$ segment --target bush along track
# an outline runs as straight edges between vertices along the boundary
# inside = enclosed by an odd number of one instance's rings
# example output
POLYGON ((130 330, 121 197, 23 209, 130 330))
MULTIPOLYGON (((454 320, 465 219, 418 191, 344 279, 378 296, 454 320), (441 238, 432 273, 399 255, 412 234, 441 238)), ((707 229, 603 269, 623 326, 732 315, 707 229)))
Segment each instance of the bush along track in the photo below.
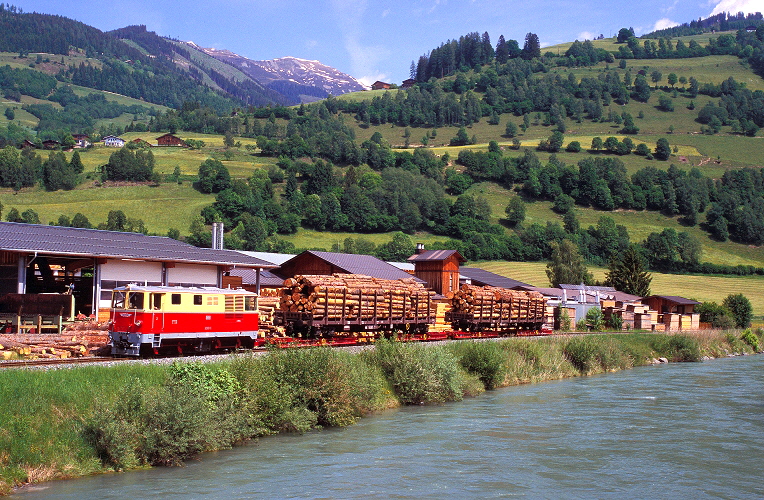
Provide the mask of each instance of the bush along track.
POLYGON ((304 432, 325 427, 350 425, 376 411, 407 404, 431 404, 455 401, 499 387, 626 369, 664 358, 668 361, 693 361, 739 353, 755 353, 763 349, 762 330, 750 331, 736 331, 675 335, 632 334, 624 335, 576 335, 545 338, 514 338, 497 341, 470 341, 433 345, 379 341, 375 349, 356 353, 325 348, 274 350, 264 356, 241 354, 219 362, 177 362, 171 365, 137 364, 44 371, 10 370, 0 373, 0 492, 6 494, 21 484, 157 465, 177 465, 201 452, 227 448, 259 437, 286 432, 304 432))

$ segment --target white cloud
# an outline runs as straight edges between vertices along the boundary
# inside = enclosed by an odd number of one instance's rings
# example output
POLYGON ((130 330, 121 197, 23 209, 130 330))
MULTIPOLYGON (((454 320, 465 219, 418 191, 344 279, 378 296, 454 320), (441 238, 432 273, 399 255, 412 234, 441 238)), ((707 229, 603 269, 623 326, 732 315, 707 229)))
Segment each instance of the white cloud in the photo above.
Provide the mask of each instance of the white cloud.
POLYGON ((680 24, 667 18, 664 18, 657 21, 653 27, 652 31, 656 31, 665 29, 676 26, 680 24))
POLYGON ((675 0, 673 4, 659 10, 664 13, 667 14, 673 11, 677 6, 679 2, 679 0, 675 0))
POLYGON ((761 0, 720 0, 714 8, 710 15, 715 15, 724 12, 735 14, 739 12, 743 12, 747 14, 764 11, 764 7, 761 0))
POLYGON ((388 75, 384 73, 379 73, 374 76, 364 76, 356 79, 362 84, 369 89, 373 83, 377 81, 385 81, 388 75))
POLYGON ((588 40, 594 40, 597 36, 597 35, 587 31, 582 32, 577 35, 577 40, 581 41, 588 40))
POLYGON ((357 79, 365 83, 367 79, 372 83, 387 75, 381 73, 379 65, 392 55, 390 49, 383 45, 368 45, 363 43, 364 33, 363 19, 366 13, 368 0, 331 0, 331 4, 336 15, 338 24, 343 36, 344 47, 350 59, 351 75, 365 75, 357 79))

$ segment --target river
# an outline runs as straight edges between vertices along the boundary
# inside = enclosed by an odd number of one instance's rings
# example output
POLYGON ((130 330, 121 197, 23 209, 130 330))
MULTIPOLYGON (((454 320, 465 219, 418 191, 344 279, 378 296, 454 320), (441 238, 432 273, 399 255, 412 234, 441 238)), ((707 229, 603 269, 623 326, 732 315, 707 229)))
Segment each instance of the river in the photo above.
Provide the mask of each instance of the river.
POLYGON ((216 453, 209 453, 181 468, 160 468, 37 485, 13 495, 20 500, 45 499, 203 498, 229 500, 251 498, 473 498, 519 497, 538 498, 761 498, 764 494, 764 355, 739 358, 644 367, 616 373, 500 389, 461 402, 437 406, 407 407, 365 418, 350 428, 265 438, 256 443, 216 453))

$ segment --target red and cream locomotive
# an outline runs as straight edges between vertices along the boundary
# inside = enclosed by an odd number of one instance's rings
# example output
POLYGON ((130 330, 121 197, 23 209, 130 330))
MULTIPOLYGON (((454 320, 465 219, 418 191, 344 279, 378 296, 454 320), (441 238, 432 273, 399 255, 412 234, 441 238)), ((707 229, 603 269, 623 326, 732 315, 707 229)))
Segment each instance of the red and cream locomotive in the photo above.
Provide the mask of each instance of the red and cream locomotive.
POLYGON ((110 337, 113 355, 139 356, 165 354, 204 353, 227 349, 252 348, 258 343, 259 325, 257 294, 241 289, 225 289, 210 287, 189 288, 181 287, 128 285, 114 290, 110 312, 110 337))

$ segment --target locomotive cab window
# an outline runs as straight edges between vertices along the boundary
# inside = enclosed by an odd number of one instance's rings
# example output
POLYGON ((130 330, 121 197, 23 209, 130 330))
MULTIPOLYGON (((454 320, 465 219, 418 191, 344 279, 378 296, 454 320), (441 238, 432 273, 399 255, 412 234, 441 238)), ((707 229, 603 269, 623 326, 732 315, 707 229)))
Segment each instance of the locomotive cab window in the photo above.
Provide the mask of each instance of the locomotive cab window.
POLYGON ((178 294, 176 293, 171 295, 171 303, 174 305, 180 305, 181 303, 181 294, 178 294))
POLYGON ((130 292, 128 296, 129 309, 144 309, 144 293, 140 292, 130 292))
POLYGON ((193 304, 196 305, 202 305, 203 303, 203 299, 202 295, 194 295, 193 298, 193 304))
POLYGON ((125 305, 126 293, 122 291, 114 291, 112 299, 112 307, 115 309, 124 309, 125 305))
POLYGON ((245 310, 248 311, 253 311, 257 310, 257 306, 256 299, 255 297, 246 297, 245 300, 245 310))

